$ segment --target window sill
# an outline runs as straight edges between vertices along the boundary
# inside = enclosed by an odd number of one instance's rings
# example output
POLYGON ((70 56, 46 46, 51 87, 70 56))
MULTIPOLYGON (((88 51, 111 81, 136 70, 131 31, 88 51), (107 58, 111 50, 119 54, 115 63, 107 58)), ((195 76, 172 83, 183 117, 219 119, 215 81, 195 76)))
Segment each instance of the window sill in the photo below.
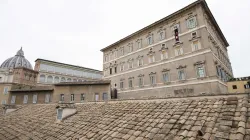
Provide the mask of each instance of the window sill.
POLYGON ((165 85, 167 85, 171 84, 171 82, 164 82, 165 85))
POLYGON ((182 79, 184 80, 179 80, 179 82, 183 83, 187 81, 186 79, 182 79))

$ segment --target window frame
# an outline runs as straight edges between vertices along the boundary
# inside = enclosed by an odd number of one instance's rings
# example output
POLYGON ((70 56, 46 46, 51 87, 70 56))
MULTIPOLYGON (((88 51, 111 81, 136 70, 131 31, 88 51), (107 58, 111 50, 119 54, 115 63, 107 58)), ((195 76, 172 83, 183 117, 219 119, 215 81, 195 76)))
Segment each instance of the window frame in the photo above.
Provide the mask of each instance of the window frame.
POLYGON ((184 69, 179 69, 178 72, 178 80, 183 81, 181 80, 186 80, 186 74, 184 69), (179 72, 183 72, 183 77, 179 74, 182 74, 179 72), (182 77, 181 79, 179 78, 182 77))
POLYGON ((129 78, 128 81, 128 86, 130 89, 133 88, 133 78, 129 78))
POLYGON ((232 85, 233 90, 234 89, 238 89, 237 86, 238 85, 232 85))
POLYGON ((202 78, 206 77, 206 75, 205 66, 203 65, 197 65, 196 68, 196 70, 198 78, 202 78), (202 68, 203 72, 203 76, 200 75, 199 67, 200 68, 202 68))
POLYGON ((149 73, 150 84, 151 86, 155 86, 157 84, 156 77, 156 73, 151 73, 150 75, 149 73))
POLYGON ((180 56, 184 54, 183 49, 181 46, 176 46, 175 49, 175 56, 180 56), (178 49, 179 51, 177 51, 178 49), (179 53, 180 52, 180 55, 179 53))
POLYGON ((201 50, 200 49, 200 44, 199 40, 193 40, 191 44, 192 50, 193 51, 201 50), (198 42, 197 43, 196 45, 195 44, 194 42, 198 42), (197 47, 194 47, 196 46, 197 45, 197 47))
POLYGON ((144 85, 144 77, 142 76, 138 78, 138 85, 139 87, 143 87, 144 85))
POLYGON ((163 72, 162 75, 162 79, 163 83, 169 83, 170 81, 170 77, 169 72, 163 72), (166 78, 166 76, 163 75, 167 75, 167 78, 169 80, 166 80, 165 76, 166 78))
POLYGON ((6 95, 8 94, 9 88, 10 87, 4 87, 4 89, 3 94, 6 95))
POLYGON ((15 104, 16 100, 16 95, 12 95, 11 98, 11 104, 15 104), (13 98, 14 96, 14 100, 13 98))
POLYGON ((60 94, 60 101, 63 102, 64 102, 64 94, 60 94))
POLYGON ((27 104, 28 103, 28 95, 24 95, 23 102, 23 104, 27 104), (27 98, 25 98, 26 96, 27 98))
POLYGON ((80 97, 80 101, 83 102, 85 99, 85 93, 81 93, 80 97))
POLYGON ((74 102, 75 100, 75 94, 71 94, 70 98, 70 102, 74 102))
POLYGON ((33 94, 32 103, 35 104, 37 103, 38 95, 39 94, 33 94))
POLYGON ((153 34, 149 34, 147 37, 147 43, 148 45, 152 45, 153 43, 153 34))
POLYGON ((186 20, 186 26, 188 29, 192 29, 197 27, 198 23, 197 25, 197 20, 196 16, 189 16, 186 20), (190 24, 190 21, 193 20, 193 24, 195 25, 190 24), (191 25, 193 26, 190 26, 191 25))

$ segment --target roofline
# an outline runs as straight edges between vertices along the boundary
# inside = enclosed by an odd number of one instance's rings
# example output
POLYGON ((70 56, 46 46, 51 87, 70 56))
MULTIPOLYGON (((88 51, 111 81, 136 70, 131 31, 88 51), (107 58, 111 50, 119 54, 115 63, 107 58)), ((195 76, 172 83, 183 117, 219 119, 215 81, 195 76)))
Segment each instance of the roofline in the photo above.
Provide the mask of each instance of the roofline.
POLYGON ((28 70, 33 72, 40 73, 38 71, 24 67, 16 67, 12 70, 19 69, 23 69, 28 70))
POLYGON ((41 61, 45 61, 53 63, 62 64, 60 65, 65 65, 73 67, 85 69, 97 72, 104 72, 102 71, 90 68, 79 66, 68 64, 54 61, 44 59, 38 58, 34 61, 36 62, 40 60, 41 61))
POLYGON ((29 92, 42 91, 52 91, 55 89, 12 89, 14 90, 10 90, 10 92, 29 92))
POLYGON ((205 10, 208 14, 212 21, 212 22, 215 26, 215 27, 219 33, 225 43, 226 47, 230 46, 229 45, 225 37, 216 21, 209 8, 205 0, 198 0, 181 9, 161 19, 141 29, 137 31, 114 43, 100 50, 101 51, 103 52, 105 50, 111 48, 111 47, 116 45, 136 35, 142 32, 147 29, 148 29, 165 21, 181 13, 186 10, 191 8, 196 5, 201 3, 201 4, 204 8, 205 10))
POLYGON ((91 81, 77 82, 63 82, 55 84, 53 85, 57 86, 71 86, 86 85, 108 85, 112 82, 109 80, 106 80, 102 81, 91 81))

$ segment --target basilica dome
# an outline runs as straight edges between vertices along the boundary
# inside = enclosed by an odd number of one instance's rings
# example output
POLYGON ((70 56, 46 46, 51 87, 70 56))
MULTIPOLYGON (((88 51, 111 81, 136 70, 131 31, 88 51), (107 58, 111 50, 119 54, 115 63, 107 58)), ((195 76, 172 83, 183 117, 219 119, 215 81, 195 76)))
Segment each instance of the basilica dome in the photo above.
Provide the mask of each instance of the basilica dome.
POLYGON ((32 69, 32 66, 30 62, 24 57, 24 53, 22 49, 22 46, 21 48, 14 57, 9 58, 2 63, 0 67, 1 68, 8 68, 10 69, 18 67, 24 67, 30 69, 32 69))

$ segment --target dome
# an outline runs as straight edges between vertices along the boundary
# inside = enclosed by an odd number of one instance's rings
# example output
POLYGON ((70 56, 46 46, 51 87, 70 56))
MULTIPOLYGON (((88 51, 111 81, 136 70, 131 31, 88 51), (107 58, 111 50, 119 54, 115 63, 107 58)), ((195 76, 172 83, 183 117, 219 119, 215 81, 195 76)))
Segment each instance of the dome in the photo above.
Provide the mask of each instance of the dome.
POLYGON ((21 48, 14 57, 9 58, 2 63, 0 67, 1 68, 9 68, 24 67, 30 69, 32 69, 32 66, 30 62, 24 57, 24 53, 22 49, 22 46, 21 48))

